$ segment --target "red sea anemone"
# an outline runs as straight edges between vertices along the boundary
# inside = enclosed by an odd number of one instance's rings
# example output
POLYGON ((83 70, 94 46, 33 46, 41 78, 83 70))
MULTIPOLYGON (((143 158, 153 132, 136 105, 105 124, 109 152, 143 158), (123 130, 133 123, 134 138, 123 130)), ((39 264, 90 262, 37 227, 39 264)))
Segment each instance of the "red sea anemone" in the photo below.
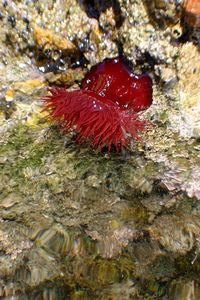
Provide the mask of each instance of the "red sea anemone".
POLYGON ((147 121, 141 119, 140 111, 147 109, 152 104, 152 83, 151 78, 147 75, 134 75, 130 69, 125 63, 123 57, 107 59, 93 67, 86 75, 81 84, 81 89, 77 90, 68 90, 56 87, 50 88, 51 95, 44 97, 45 105, 44 109, 48 111, 51 119, 62 127, 64 131, 74 128, 78 134, 77 141, 81 143, 89 139, 92 147, 101 149, 105 146, 110 150, 112 144, 118 150, 128 146, 131 137, 138 139, 140 133, 147 125, 147 121))

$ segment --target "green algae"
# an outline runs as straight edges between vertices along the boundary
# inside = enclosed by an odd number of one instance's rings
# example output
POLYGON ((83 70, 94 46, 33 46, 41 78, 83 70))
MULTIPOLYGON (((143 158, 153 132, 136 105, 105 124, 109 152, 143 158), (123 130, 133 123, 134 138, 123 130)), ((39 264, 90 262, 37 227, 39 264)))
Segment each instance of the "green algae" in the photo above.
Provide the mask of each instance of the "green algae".
POLYGON ((29 128, 25 125, 19 125, 13 128, 9 136, 9 140, 2 146, 0 152, 0 156, 6 156, 7 160, 2 169, 1 170, 1 175, 7 175, 11 174, 13 179, 19 184, 26 180, 25 176, 23 174, 23 169, 27 168, 35 169, 42 165, 42 159, 48 152, 50 148, 49 144, 42 144, 38 145, 34 144, 34 133, 31 133, 29 128))
MULTIPOLYGON (((6 137, 0 155, 6 157, 0 172, 2 177, 12 175, 7 182, 12 184, 3 189, 2 199, 11 191, 20 195, 19 200, 14 206, 6 208, 1 212, 4 219, 12 221, 20 220, 28 228, 36 228, 36 236, 30 239, 34 246, 27 265, 35 263, 37 257, 39 264, 51 265, 55 258, 60 261, 64 280, 71 294, 78 298, 77 292, 72 292, 78 283, 80 287, 81 294, 88 296, 92 290, 97 296, 99 287, 106 289, 108 285, 124 284, 133 278, 146 278, 145 292, 141 299, 156 299, 162 296, 166 290, 165 282, 173 277, 179 265, 180 270, 189 269, 185 264, 181 265, 177 260, 170 258, 158 248, 153 255, 155 246, 148 248, 149 241, 146 245, 142 243, 144 232, 148 227, 150 214, 147 208, 140 201, 150 201, 152 197, 158 197, 155 185, 158 174, 158 168, 156 164, 148 160, 139 151, 133 158, 114 153, 109 155, 88 149, 87 144, 77 148, 70 136, 59 136, 55 127, 40 134, 40 126, 32 127, 27 124, 14 126, 6 137), (137 240, 136 244, 146 250, 138 261, 143 264, 139 273, 137 251, 133 251, 131 242, 132 238, 137 240), (42 215, 48 213, 50 217, 45 225, 42 215), (49 211, 48 206, 44 205, 43 200, 55 207, 49 211), (75 225, 73 229, 65 230, 69 223, 75 225), (34 214, 31 207, 28 208, 30 200, 35 210, 34 214), (41 213, 40 226, 38 220, 39 214, 38 208, 41 213), (54 219, 58 225, 51 227, 54 219), (153 254, 149 262, 149 253, 153 254), (80 225, 84 230, 77 229, 80 225), (124 201, 118 201, 120 196, 124 201), (28 194, 30 199, 25 200, 28 194), (128 232, 134 228, 134 232, 128 232), (83 291, 86 286, 87 292, 83 291)), ((197 202, 192 198, 189 202, 187 197, 179 197, 174 206, 165 208, 165 212, 172 213, 182 211, 193 213, 198 207, 197 202)), ((31 273, 28 277, 33 277, 33 281, 27 278, 26 286, 38 285, 47 277, 45 267, 37 277, 31 273)), ((153 238, 160 226, 165 226, 164 220, 159 223, 159 217, 154 229, 150 224, 150 233, 154 231, 153 238)), ((159 242, 170 249, 172 245, 167 242, 168 228, 161 228, 166 231, 166 242, 163 236, 159 242)), ((142 294, 143 285, 137 283, 134 287, 134 295, 142 294)), ((58 267, 47 280, 51 281, 59 271, 58 267)), ((163 197, 168 197, 168 193, 164 192, 163 197)), ((21 269, 23 279, 26 275, 21 269)), ((186 160, 181 160, 182 167, 186 160)), ((24 252, 24 260, 28 259, 24 252)), ((166 217, 168 223, 171 217, 166 217)), ((39 266, 33 272, 38 272, 39 266)), ((172 223, 177 220, 171 218, 172 223)), ((18 277, 19 271, 14 275, 18 277)), ((185 230, 193 230, 189 228, 185 230)))

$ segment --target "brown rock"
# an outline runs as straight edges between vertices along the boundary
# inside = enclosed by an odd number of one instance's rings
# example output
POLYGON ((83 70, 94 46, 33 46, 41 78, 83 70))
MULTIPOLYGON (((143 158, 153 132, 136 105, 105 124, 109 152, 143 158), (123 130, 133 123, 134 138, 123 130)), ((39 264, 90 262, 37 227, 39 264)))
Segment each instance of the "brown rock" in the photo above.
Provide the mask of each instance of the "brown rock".
POLYGON ((37 44, 42 47, 55 48, 55 49, 66 50, 73 52, 76 52, 77 50, 76 46, 70 41, 67 39, 57 34, 50 30, 44 29, 38 26, 35 26, 34 29, 34 36, 37 44))

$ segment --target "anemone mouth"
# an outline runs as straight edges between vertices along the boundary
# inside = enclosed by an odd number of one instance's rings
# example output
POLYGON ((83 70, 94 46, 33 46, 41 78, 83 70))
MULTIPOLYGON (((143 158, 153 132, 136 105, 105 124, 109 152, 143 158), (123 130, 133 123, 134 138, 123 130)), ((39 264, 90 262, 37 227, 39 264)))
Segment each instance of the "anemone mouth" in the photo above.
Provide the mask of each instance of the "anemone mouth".
POLYGON ((73 128, 78 132, 77 143, 82 143, 89 139, 92 148, 100 148, 107 147, 109 152, 110 151, 112 144, 118 152, 123 147, 127 148, 131 137, 135 139, 139 139, 140 134, 147 125, 146 121, 141 119, 140 115, 135 113, 130 110, 125 110, 119 107, 116 103, 89 90, 80 90, 68 91, 63 88, 48 88, 51 94, 44 97, 44 110, 49 112, 49 116, 52 120, 52 121, 61 126, 63 132, 66 132, 73 128))

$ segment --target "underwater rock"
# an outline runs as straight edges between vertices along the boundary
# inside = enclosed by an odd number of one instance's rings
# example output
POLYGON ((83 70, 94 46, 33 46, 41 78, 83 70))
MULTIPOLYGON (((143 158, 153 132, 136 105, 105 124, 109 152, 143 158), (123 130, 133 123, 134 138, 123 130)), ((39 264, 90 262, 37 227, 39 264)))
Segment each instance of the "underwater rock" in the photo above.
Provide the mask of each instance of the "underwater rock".
MULTIPOLYGON (((0 297, 19 300, 64 299, 132 299, 178 299, 190 297, 199 300, 199 259, 200 209, 199 176, 200 172, 198 106, 199 92, 199 61, 198 40, 193 39, 193 33, 189 37, 181 26, 175 1, 152 1, 149 8, 154 14, 152 20, 146 7, 146 1, 133 0, 105 1, 50 1, 23 1, 1 1, 0 6, 0 111, 0 192, 0 297), (119 52, 130 58, 136 72, 148 71, 153 79, 154 89, 154 102, 144 115, 152 121, 152 129, 143 133, 142 142, 133 142, 128 152, 117 153, 112 150, 108 156, 104 151, 100 154, 83 145, 79 147, 74 143, 76 136, 71 132, 63 137, 54 125, 50 127, 41 111, 41 95, 45 84, 69 85, 77 89, 86 70, 106 57, 115 57, 119 52), (64 57, 64 51, 45 51, 45 46, 40 51, 33 32, 35 26, 56 34, 59 40, 62 36, 79 50, 64 57)), ((60 45, 52 43, 53 49, 60 45)))
POLYGON ((168 295, 169 299, 178 300, 186 300, 190 299, 192 300, 196 300, 200 298, 200 287, 198 282, 194 280, 187 280, 189 281, 182 279, 184 280, 175 280, 170 284, 169 289, 168 295))
POLYGON ((152 238, 159 242, 164 248, 176 254, 185 254, 198 244, 198 238, 200 231, 200 217, 198 216, 182 215, 181 217, 174 215, 172 216, 168 215, 164 215, 159 217, 154 221, 153 225, 148 228, 149 232, 152 238))

